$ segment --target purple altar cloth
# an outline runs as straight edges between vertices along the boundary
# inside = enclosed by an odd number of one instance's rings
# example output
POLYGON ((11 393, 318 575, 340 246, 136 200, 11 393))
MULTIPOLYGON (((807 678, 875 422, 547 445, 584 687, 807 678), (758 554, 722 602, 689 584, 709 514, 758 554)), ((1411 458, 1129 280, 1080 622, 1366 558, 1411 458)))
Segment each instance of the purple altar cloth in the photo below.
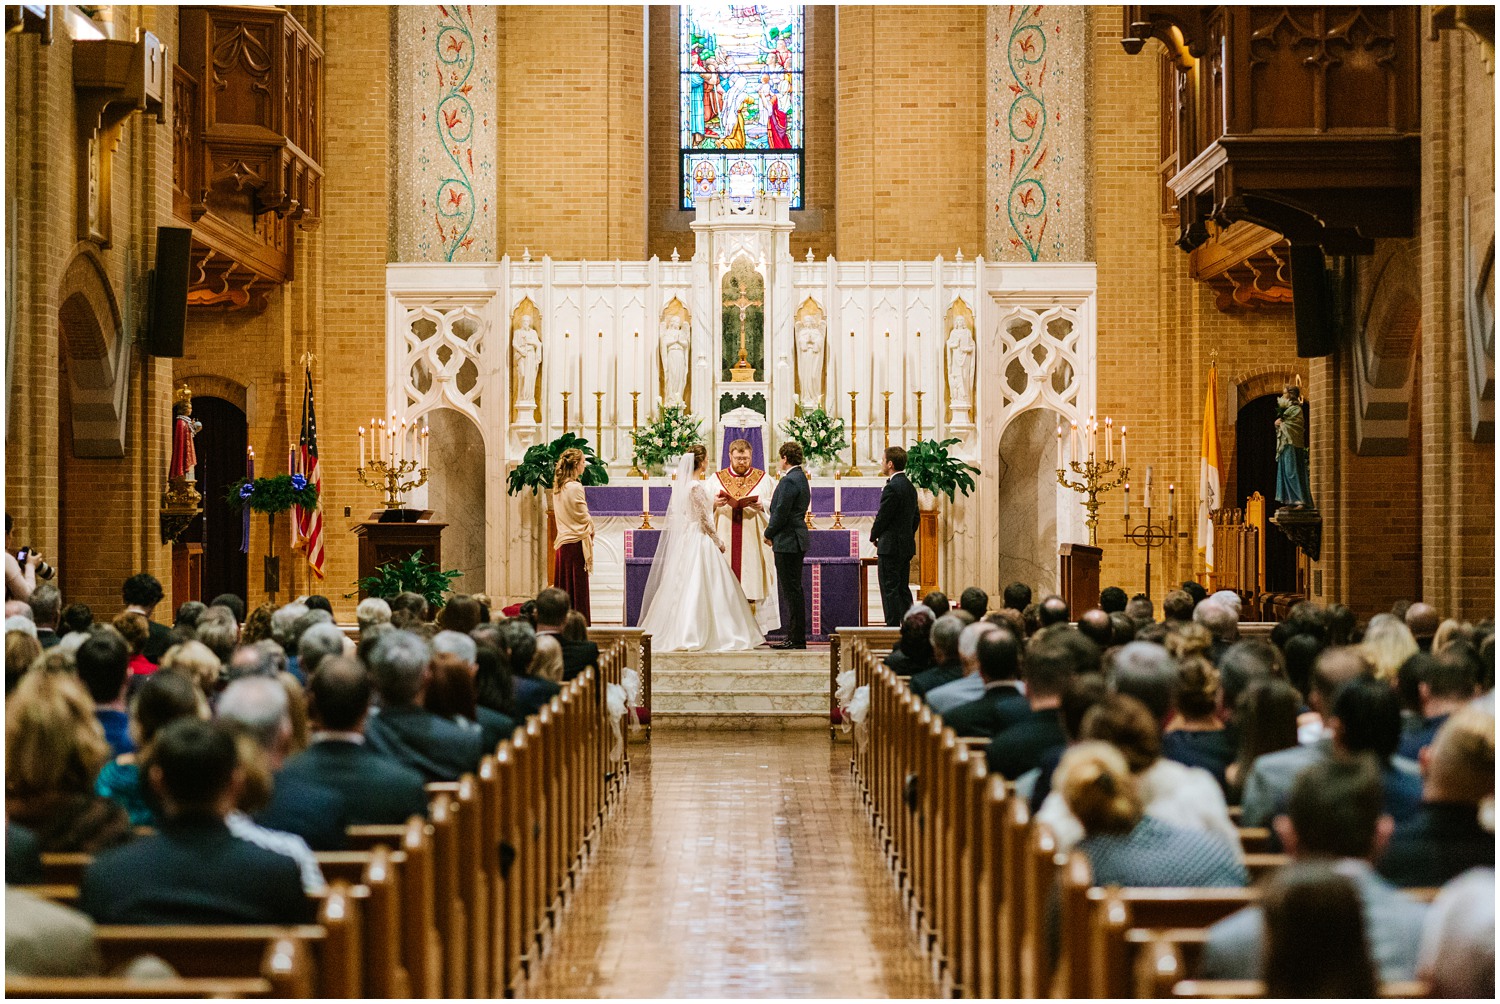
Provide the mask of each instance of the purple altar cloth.
MULTIPOLYGON (((586 499, 591 514, 595 517, 622 516, 639 516, 641 512, 641 481, 634 480, 627 483, 585 487, 586 499)), ((848 486, 842 488, 843 515, 848 516, 874 516, 878 509, 881 488, 876 486, 848 486)), ((834 507, 834 487, 820 484, 811 487, 811 511, 815 517, 831 517, 834 507)), ((664 515, 670 499, 671 485, 652 484, 650 488, 651 511, 652 515, 664 515)))
MULTIPOLYGON (((860 624, 858 604, 861 567, 858 555, 858 530, 815 530, 810 532, 809 551, 803 565, 803 585, 806 598, 809 641, 825 641, 838 627, 860 624)), ((638 625, 643 593, 660 534, 659 530, 626 530, 625 535, 625 625, 638 625)), ((769 637, 782 639, 785 631, 775 631, 769 637)))

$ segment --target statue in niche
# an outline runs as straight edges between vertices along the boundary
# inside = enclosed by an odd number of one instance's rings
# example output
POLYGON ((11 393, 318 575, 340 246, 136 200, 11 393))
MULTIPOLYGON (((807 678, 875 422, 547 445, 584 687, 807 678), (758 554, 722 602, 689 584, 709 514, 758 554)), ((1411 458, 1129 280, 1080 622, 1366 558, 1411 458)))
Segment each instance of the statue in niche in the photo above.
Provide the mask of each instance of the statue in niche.
POLYGON ((675 312, 664 318, 660 348, 663 379, 663 403, 667 406, 679 406, 684 404, 688 373, 690 345, 690 331, 686 320, 675 312))
POLYGON ((805 410, 821 406, 824 398, 824 354, 826 341, 824 321, 818 316, 809 314, 798 320, 795 335, 799 400, 805 410))
POLYGON ((197 460, 194 439, 203 427, 202 423, 192 417, 192 401, 191 392, 184 384, 177 393, 174 408, 174 426, 173 441, 168 480, 194 483, 197 460))
POLYGON ((946 343, 949 401, 955 422, 967 422, 972 404, 972 394, 974 371, 975 339, 967 317, 961 313, 954 317, 946 343))
POLYGON ((534 327, 532 313, 528 311, 520 315, 518 326, 513 330, 513 351, 515 371, 517 375, 516 402, 518 406, 534 406, 537 381, 542 356, 542 340, 534 327))

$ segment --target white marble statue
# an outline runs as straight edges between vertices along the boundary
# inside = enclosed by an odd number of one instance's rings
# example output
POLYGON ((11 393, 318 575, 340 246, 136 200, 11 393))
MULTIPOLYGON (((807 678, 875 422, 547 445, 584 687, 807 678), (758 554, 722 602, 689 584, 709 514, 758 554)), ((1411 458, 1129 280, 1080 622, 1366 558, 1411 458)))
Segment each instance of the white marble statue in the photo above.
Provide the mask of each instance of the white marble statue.
POLYGON ((666 406, 683 405, 688 373, 690 341, 690 332, 687 324, 680 316, 672 315, 665 319, 661 340, 661 360, 664 384, 663 391, 663 402, 666 406))
POLYGON ((825 334, 823 321, 815 315, 808 315, 798 322, 795 334, 797 353, 797 371, 799 400, 805 410, 822 406, 824 394, 824 364, 825 334))
POLYGON ((953 322, 946 344, 948 366, 947 373, 949 397, 955 422, 967 422, 972 404, 972 395, 974 371, 975 339, 966 317, 960 315, 953 322))
POLYGON ((538 333, 533 326, 533 319, 530 312, 521 314, 519 326, 513 330, 513 344, 514 364, 517 375, 516 402, 519 406, 534 406, 537 380, 541 361, 542 343, 538 333))

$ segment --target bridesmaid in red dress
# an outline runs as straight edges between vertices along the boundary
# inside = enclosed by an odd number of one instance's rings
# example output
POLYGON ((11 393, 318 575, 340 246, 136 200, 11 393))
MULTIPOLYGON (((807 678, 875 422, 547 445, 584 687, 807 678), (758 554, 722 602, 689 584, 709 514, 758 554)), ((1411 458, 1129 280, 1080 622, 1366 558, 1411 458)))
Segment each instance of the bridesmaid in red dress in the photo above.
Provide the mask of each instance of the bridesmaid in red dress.
POLYGON ((552 584, 568 593, 574 609, 578 611, 591 623, 588 575, 591 571, 594 526, 588 511, 584 489, 580 481, 584 467, 584 456, 580 450, 571 448, 563 451, 558 462, 554 479, 554 510, 557 533, 554 544, 555 554, 552 584))

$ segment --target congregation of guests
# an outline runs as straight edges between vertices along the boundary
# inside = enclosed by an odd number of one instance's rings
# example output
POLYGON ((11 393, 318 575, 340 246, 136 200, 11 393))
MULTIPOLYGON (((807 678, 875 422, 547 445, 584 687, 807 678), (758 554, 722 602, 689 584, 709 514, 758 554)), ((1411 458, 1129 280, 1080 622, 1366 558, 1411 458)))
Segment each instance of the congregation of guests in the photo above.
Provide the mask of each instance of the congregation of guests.
POLYGON ((901 621, 899 641, 884 661, 957 735, 983 738, 989 769, 1011 781, 1063 848, 1087 851, 1096 885, 1183 887, 1247 885, 1239 827, 1264 827, 1292 862, 1266 878, 1259 903, 1209 928, 1199 976, 1214 979, 1265 979, 1270 996, 1373 996, 1381 983, 1422 978, 1437 996, 1494 994, 1494 624, 1445 619, 1427 603, 1404 603, 1361 624, 1347 607, 1299 603, 1268 632, 1241 638, 1241 597, 1187 582, 1162 597, 1159 621, 1153 600, 1112 587, 1075 620, 1060 596, 1035 597, 1022 582, 1008 585, 996 610, 982 590, 966 589, 957 604, 935 592, 910 607, 901 621), (1442 888, 1430 907, 1401 890, 1442 888))
POLYGON ((45 946, 47 937, 91 936, 91 923, 134 924, 310 923, 325 882, 314 852, 343 849, 350 825, 397 824, 427 812, 427 782, 457 780, 560 692, 562 684, 598 662, 599 653, 564 591, 548 588, 527 604, 527 616, 492 616, 486 596, 453 596, 436 611, 417 593, 359 603, 355 638, 334 623, 330 602, 319 595, 250 610, 233 594, 180 606, 170 627, 154 619, 164 595, 159 581, 143 573, 124 582, 118 616, 98 618, 86 607, 63 608, 57 588, 42 582, 6 610, 6 853, 8 958, 32 960, 12 974, 85 974, 89 952, 45 946), (41 853, 78 852, 93 855, 81 883, 77 912, 43 901, 19 887, 41 882, 41 853))

